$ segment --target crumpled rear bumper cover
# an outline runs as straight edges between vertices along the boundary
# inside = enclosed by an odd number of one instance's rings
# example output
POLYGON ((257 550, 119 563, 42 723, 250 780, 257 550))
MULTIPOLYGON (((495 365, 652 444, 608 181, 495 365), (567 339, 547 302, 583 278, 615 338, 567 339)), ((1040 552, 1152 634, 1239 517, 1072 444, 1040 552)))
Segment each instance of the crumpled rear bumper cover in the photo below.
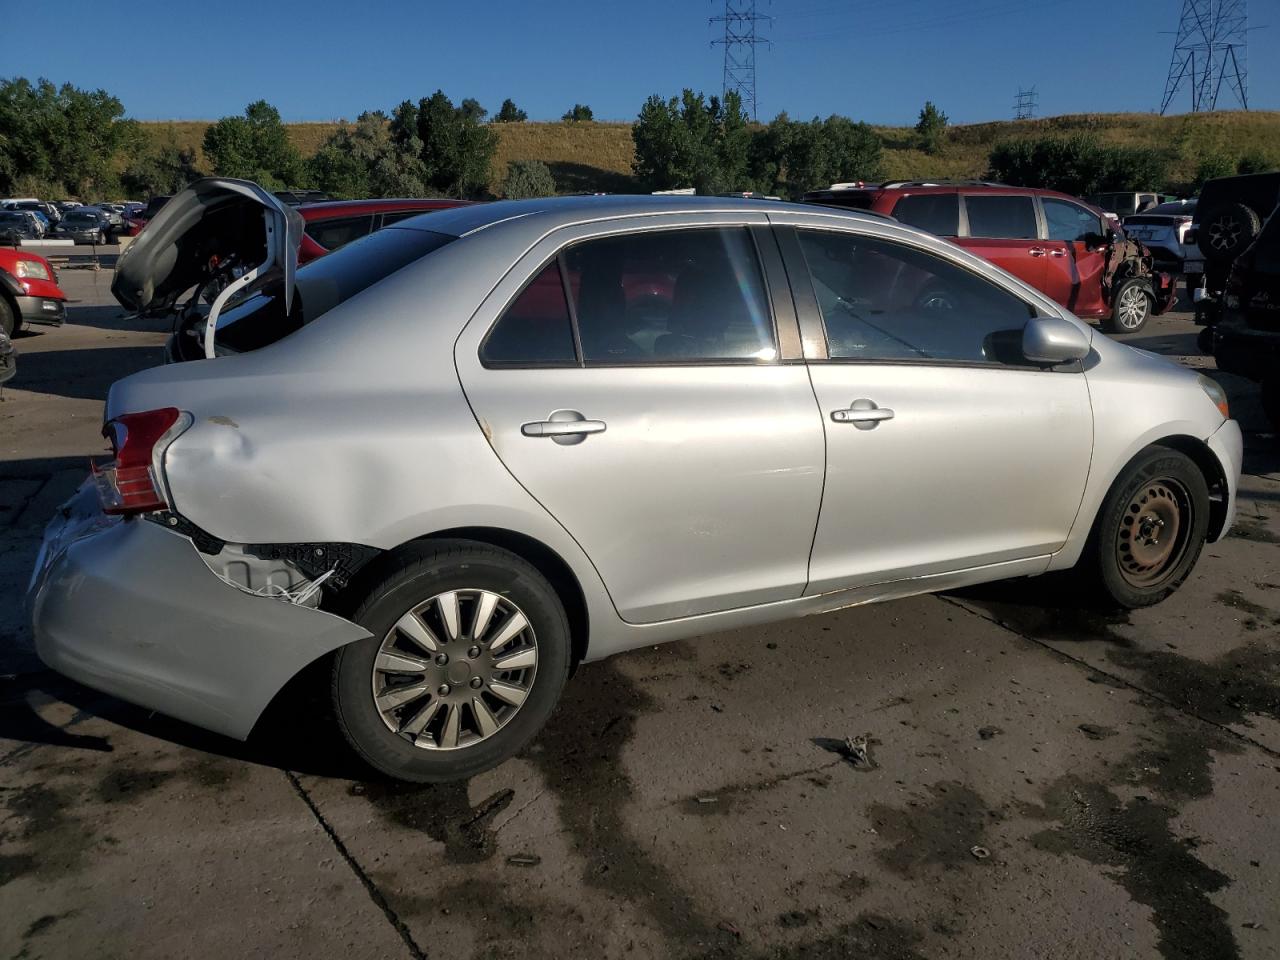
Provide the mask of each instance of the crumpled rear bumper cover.
POLYGON ((274 695, 307 664, 344 644, 370 636, 363 628, 325 612, 243 592, 217 578, 202 561, 189 539, 145 519, 113 520, 97 511, 95 491, 86 485, 49 525, 28 592, 37 652, 46 665, 93 688, 222 734, 245 740, 274 695))

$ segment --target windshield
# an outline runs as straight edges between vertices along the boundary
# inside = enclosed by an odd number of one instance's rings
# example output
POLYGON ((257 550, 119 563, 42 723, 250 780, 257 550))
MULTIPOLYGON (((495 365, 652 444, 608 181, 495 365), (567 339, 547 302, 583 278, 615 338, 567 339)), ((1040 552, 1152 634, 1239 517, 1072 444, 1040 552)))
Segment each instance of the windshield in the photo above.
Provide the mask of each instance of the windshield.
POLYGON ((264 288, 224 311, 217 319, 216 347, 219 353, 239 353, 261 348, 281 339, 405 266, 439 249, 456 238, 434 232, 390 227, 369 235, 298 269, 292 307, 287 315, 284 310, 282 285, 277 277, 264 288))
POLYGON ((87 223, 96 223, 100 220, 98 216, 89 212, 76 211, 67 214, 64 219, 68 224, 87 223))

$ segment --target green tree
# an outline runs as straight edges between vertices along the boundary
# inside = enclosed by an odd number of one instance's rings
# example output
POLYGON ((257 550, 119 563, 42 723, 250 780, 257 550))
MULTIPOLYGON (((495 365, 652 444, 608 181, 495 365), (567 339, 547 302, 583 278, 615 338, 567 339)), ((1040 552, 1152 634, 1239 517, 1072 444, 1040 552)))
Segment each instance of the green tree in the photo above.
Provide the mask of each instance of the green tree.
POLYGON ((170 128, 163 142, 156 143, 130 162, 121 175, 121 184, 126 194, 136 197, 145 197, 177 193, 203 175, 197 166, 197 156, 194 148, 180 146, 177 141, 176 132, 170 128))
POLYGON ((526 121, 528 117, 526 112, 518 108, 512 99, 508 98, 503 101, 498 114, 494 117, 495 122, 501 122, 505 123, 526 121))
POLYGON ((1202 156, 1198 162, 1191 186, 1193 192, 1199 192, 1205 182, 1212 179, 1234 175, 1237 171, 1237 164, 1234 158, 1221 151, 1214 151, 1202 156))
POLYGON ((395 197, 416 197, 429 195, 419 155, 397 142, 388 119, 380 110, 361 114, 354 125, 341 127, 330 136, 307 163, 309 181, 336 198, 395 197))
POLYGON ((988 177, 1014 186, 1041 186, 1084 197, 1105 190, 1147 190, 1163 185, 1167 172, 1167 157, 1159 151, 1137 147, 1105 147, 1093 136, 1079 134, 1067 137, 1046 137, 1000 143, 990 152, 988 177))
POLYGON ((475 116, 454 105, 442 91, 438 90, 432 95, 422 99, 415 105, 406 100, 392 113, 391 138, 405 151, 420 160, 420 174, 426 187, 445 195, 463 197, 481 195, 486 188, 492 156, 496 147, 496 134, 475 116))
POLYGON ((867 124, 836 115, 807 122, 795 122, 782 113, 766 127, 754 134, 751 152, 752 170, 759 188, 771 193, 778 192, 798 196, 808 190, 825 187, 832 183, 876 179, 882 174, 883 148, 881 140, 867 124))
POLYGON ((488 115, 488 110, 484 107, 474 98, 465 98, 460 104, 459 109, 462 115, 477 122, 483 122, 488 115))
POLYGON ((751 136, 738 94, 730 92, 723 104, 714 96, 709 99, 686 88, 681 97, 666 100, 654 95, 646 101, 632 130, 635 153, 633 172, 644 188, 650 190, 693 187, 701 193, 715 193, 752 188, 749 150, 751 136))
POLYGON ((207 129, 203 141, 204 153, 216 175, 253 180, 267 189, 278 189, 302 186, 304 167, 299 153, 289 140, 278 111, 263 99, 247 106, 242 116, 223 117, 207 129))
POLYGON ((926 101, 920 112, 915 129, 921 149, 932 155, 936 155, 942 152, 946 143, 946 134, 949 121, 947 115, 936 107, 931 101, 926 101))
POLYGON ((544 162, 537 160, 516 160, 508 164, 507 171, 502 186, 502 195, 508 199, 524 199, 551 196, 556 194, 556 185, 550 169, 544 162))
POLYGON ((121 152, 139 149, 141 134, 136 122, 123 119, 123 105, 104 90, 87 91, 66 83, 59 88, 44 78, 33 84, 23 77, 0 81, 0 194, 15 193, 19 181, 47 196, 104 196, 118 189, 116 159, 121 152))
POLYGON ((575 103, 573 107, 562 116, 562 120, 568 122, 580 122, 591 121, 594 119, 592 109, 587 105, 575 103))
POLYGON ((1241 156, 1236 165, 1236 172, 1240 174, 1252 174, 1269 172, 1277 169, 1280 165, 1274 157, 1261 150, 1254 149, 1241 156))

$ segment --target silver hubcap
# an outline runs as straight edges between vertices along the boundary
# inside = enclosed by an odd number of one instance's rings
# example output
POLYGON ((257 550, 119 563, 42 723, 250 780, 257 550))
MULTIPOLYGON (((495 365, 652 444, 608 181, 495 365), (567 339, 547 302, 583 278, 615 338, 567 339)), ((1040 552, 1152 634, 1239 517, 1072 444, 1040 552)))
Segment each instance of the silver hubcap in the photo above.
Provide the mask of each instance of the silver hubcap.
POLYGON ((539 654, 533 628, 520 608, 508 598, 486 590, 464 589, 444 592, 406 611, 382 640, 373 668, 372 691, 377 710, 388 728, 421 748, 443 750, 464 748, 483 741, 505 726, 522 706, 533 686, 539 654))
POLYGON ((1122 292, 1118 306, 1120 325, 1126 329, 1134 329, 1141 325, 1147 313, 1147 299, 1145 295, 1139 288, 1132 286, 1122 292))

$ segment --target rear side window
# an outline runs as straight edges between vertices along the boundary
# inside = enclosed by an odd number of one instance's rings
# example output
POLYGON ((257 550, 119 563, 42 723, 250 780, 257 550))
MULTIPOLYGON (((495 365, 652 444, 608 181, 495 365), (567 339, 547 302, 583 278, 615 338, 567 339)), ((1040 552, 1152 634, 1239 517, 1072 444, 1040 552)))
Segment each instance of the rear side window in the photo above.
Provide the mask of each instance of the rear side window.
POLYGON ((373 228, 373 215, 331 219, 309 222, 306 226, 306 233, 321 246, 331 251, 339 248, 370 233, 373 228))
POLYGON ((481 360, 489 365, 503 365, 576 364, 577 360, 572 324, 558 258, 547 265, 522 291, 487 337, 481 349, 481 360))
POLYGON ((481 349, 481 360, 491 365, 576 364, 575 339, 585 365, 633 365, 736 361, 767 362, 777 358, 776 337, 763 277, 752 237, 746 228, 704 228, 627 234, 582 242, 568 247, 531 282, 497 322, 481 349))
POLYGON ((901 222, 927 231, 938 236, 949 237, 957 236, 959 232, 959 199, 957 194, 922 194, 902 197, 895 206, 892 215, 901 222))
POLYGON ((969 236, 977 238, 1008 239, 1036 239, 1038 234, 1037 220, 1032 196, 991 195, 969 195, 965 197, 965 206, 968 219, 969 236))

